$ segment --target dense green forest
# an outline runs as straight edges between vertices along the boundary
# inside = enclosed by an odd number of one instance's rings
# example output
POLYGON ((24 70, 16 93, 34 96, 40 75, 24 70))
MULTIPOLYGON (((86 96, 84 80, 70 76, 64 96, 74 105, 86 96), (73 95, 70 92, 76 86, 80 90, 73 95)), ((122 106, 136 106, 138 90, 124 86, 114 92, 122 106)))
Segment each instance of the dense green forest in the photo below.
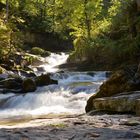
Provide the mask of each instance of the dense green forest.
MULTIPOLYGON (((34 47, 41 47, 39 46, 34 46, 26 42, 32 42, 31 33, 36 33, 48 34, 52 36, 61 38, 63 40, 68 40, 73 42, 74 49, 71 53, 69 60, 71 62, 86 61, 92 63, 93 67, 100 66, 106 69, 117 67, 126 64, 138 63, 139 54, 140 50, 140 12, 139 5, 138 1, 132 0, 75 0, 20 0, 1 0, 0 3, 0 53, 1 59, 5 59, 15 51, 28 50, 34 47), (30 33, 27 38, 27 33, 30 33)), ((69 45, 64 47, 66 48, 71 46, 69 45)), ((47 50, 47 46, 45 49, 47 50)))

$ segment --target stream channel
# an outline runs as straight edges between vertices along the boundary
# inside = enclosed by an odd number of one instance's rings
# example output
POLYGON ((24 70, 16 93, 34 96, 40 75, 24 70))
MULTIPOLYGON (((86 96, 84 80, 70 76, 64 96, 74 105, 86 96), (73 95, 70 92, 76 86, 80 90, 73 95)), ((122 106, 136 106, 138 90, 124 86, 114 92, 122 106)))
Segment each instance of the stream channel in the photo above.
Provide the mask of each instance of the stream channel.
POLYGON ((69 55, 64 53, 54 54, 56 53, 51 53, 51 55, 45 58, 39 58, 44 62, 43 64, 38 66, 39 67, 32 67, 32 68, 37 75, 40 75, 44 73, 51 73, 51 78, 57 80, 58 80, 58 85, 51 85, 42 87, 38 87, 38 89, 34 92, 29 93, 25 94, 21 94, 17 95, 13 93, 3 94, 0 95, 0 100, 7 99, 2 108, 0 108, 0 122, 19 120, 24 120, 47 116, 71 115, 78 115, 83 114, 85 113, 85 109, 86 103, 88 99, 90 96, 98 91, 99 87, 106 79, 106 72, 102 71, 86 71, 82 72, 78 71, 70 71, 68 70, 60 71, 58 67, 60 65, 66 63, 67 59, 68 59, 69 55))

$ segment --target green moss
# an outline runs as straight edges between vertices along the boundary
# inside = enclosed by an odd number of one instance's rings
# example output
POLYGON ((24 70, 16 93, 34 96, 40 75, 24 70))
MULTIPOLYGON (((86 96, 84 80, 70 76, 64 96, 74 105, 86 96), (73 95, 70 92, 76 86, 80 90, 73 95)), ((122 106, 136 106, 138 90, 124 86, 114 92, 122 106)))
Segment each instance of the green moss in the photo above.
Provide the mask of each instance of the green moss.
POLYGON ((31 53, 37 55, 43 55, 45 52, 46 51, 41 48, 37 47, 34 47, 31 49, 31 53))
POLYGON ((48 126, 58 128, 63 128, 67 127, 67 125, 63 123, 59 123, 57 124, 51 124, 48 126))

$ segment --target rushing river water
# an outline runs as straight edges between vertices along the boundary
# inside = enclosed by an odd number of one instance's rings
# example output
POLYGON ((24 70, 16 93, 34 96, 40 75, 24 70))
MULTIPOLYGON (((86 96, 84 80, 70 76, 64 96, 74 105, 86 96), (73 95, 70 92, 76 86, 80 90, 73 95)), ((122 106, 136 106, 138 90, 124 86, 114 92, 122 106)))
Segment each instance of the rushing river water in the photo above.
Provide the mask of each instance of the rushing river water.
POLYGON ((74 72, 70 71, 62 72, 56 72, 60 70, 55 66, 57 66, 67 61, 68 55, 63 53, 59 54, 56 54, 52 53, 49 57, 45 58, 41 58, 44 62, 45 63, 36 68, 34 68, 35 71, 38 75, 42 73, 51 72, 51 76, 53 80, 54 79, 58 80, 58 85, 52 85, 41 87, 40 87, 34 92, 22 95, 15 95, 14 93, 10 93, 5 95, 0 95, 0 99, 7 99, 4 104, 2 109, 0 109, 0 119, 6 119, 15 117, 34 116, 40 115, 55 114, 81 114, 85 112, 85 108, 86 102, 90 95, 98 91, 100 84, 101 86, 102 82, 106 80, 106 72, 98 72, 92 71, 88 72, 74 72), (39 70, 41 69, 42 71, 39 70))

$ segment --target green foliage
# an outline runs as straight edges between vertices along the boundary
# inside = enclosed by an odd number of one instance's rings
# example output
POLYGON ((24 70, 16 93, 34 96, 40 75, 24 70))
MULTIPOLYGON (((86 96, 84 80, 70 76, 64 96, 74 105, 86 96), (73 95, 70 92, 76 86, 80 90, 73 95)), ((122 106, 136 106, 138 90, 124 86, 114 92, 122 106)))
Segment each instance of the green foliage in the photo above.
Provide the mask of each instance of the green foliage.
POLYGON ((8 55, 11 50, 13 46, 12 47, 11 39, 12 31, 10 27, 4 23, 4 20, 0 18, 0 56, 4 56, 8 55))
MULTIPOLYGON (((136 4, 134 0, 76 0, 21 0, 9 0, 9 9, 4 8, 1 12, 0 23, 0 55, 4 56, 9 53, 13 49, 22 45, 22 38, 20 34, 20 30, 30 31, 35 32, 50 32, 54 34, 58 34, 64 38, 72 37, 75 50, 71 55, 71 59, 73 60, 78 58, 79 60, 98 61, 109 61, 111 64, 117 60, 125 60, 126 58, 136 56, 139 51, 140 27, 140 20, 139 13, 137 10, 136 4), (8 12, 8 22, 5 22, 6 17, 8 12), (102 56, 103 60, 100 60, 102 56)), ((45 51, 39 48, 35 47, 31 50, 33 54, 42 55, 46 53, 45 51)), ((2 3, 7 4, 5 0, 1 0, 2 3)))
POLYGON ((81 25, 81 29, 77 24, 73 34, 76 38, 75 37, 74 43, 75 51, 71 54, 70 59, 72 61, 75 59, 80 58, 81 61, 83 57, 85 59, 83 60, 91 61, 96 65, 102 64, 105 65, 109 64, 110 65, 116 65, 116 63, 120 64, 138 58, 140 50, 140 45, 139 41, 140 37, 140 22, 136 4, 133 0, 128 0, 124 1, 120 0, 112 0, 105 7, 105 3, 102 1, 100 1, 100 5, 96 0, 93 7, 91 3, 86 5, 90 7, 88 7, 87 12, 90 11, 95 10, 93 14, 93 12, 87 14, 90 15, 90 21, 91 19, 90 26, 91 24, 90 33, 90 39, 87 35, 86 27, 85 30, 81 25), (97 7, 95 6, 97 3, 97 7), (91 9, 89 8, 92 7, 91 9))

